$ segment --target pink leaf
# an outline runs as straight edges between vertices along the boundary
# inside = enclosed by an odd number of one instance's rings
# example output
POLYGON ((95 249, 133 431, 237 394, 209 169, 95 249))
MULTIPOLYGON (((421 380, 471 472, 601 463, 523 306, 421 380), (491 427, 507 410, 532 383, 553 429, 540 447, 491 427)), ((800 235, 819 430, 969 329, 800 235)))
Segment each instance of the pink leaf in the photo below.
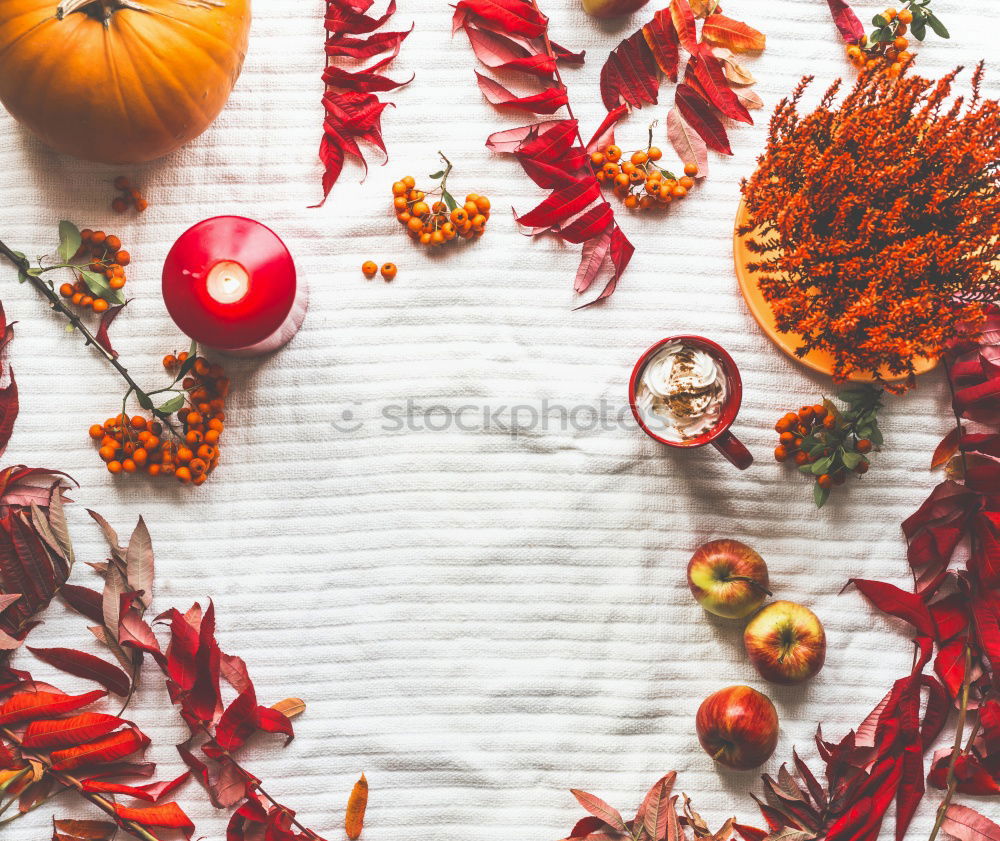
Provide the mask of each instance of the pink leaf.
POLYGON ((864 25, 845 0, 827 0, 831 13, 844 41, 849 44, 857 44, 865 34, 864 25))
POLYGON ((678 108, 674 107, 667 113, 667 136, 672 146, 683 163, 694 162, 698 168, 697 179, 708 175, 708 148, 701 136, 685 121, 678 108))
POLYGON ((571 792, 581 805, 591 814, 600 819, 617 831, 627 833, 628 829, 619 812, 601 799, 591 794, 572 788, 571 792))

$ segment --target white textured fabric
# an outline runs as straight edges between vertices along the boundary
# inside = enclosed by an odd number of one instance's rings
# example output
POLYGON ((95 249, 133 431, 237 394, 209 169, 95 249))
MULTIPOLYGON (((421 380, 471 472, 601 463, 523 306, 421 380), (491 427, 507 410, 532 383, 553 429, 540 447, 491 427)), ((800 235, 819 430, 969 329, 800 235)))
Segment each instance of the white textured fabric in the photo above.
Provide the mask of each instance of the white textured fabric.
MULTIPOLYGON (((713 826, 729 815, 760 823, 748 791, 759 790, 757 774, 720 772, 694 739, 693 712, 708 693, 737 681, 763 689, 777 702, 782 734, 770 771, 798 749, 811 759, 817 722, 834 738, 858 723, 911 662, 906 632, 870 611, 857 593, 837 594, 849 576, 909 581, 899 526, 940 478, 927 470, 931 450, 950 425, 942 379, 932 374, 885 412, 886 448, 863 481, 816 513, 808 486, 770 459, 776 416, 831 389, 779 353, 759 331, 736 291, 730 242, 739 186, 762 146, 768 114, 731 132, 734 157, 711 156, 711 176, 667 216, 620 216, 638 252, 608 306, 571 312, 577 249, 517 234, 508 208, 528 209, 542 197, 513 160, 494 157, 482 145, 491 131, 524 123, 485 104, 474 83, 472 54, 463 35, 452 40, 447 3, 403 0, 393 28, 417 24, 390 73, 416 80, 393 95, 384 125, 391 161, 358 185, 359 170, 349 165, 324 209, 310 210, 320 193, 322 1, 258 0, 246 68, 226 111, 204 136, 167 159, 130 171, 152 204, 143 217, 112 215, 110 180, 122 171, 54 155, 0 113, 0 239, 29 254, 49 251, 59 218, 118 232, 134 256, 128 288, 135 301, 113 327, 114 342, 141 383, 158 383, 160 356, 184 346, 160 302, 159 270, 170 243, 191 223, 222 212, 255 216, 282 234, 311 285, 311 309, 300 335, 283 352, 262 361, 229 363, 235 379, 221 468, 200 491, 108 476, 86 437, 87 426, 116 412, 122 391, 114 373, 76 340, 5 264, 0 294, 18 333, 11 350, 23 407, 5 462, 63 468, 81 482, 71 521, 81 560, 103 558, 102 540, 82 508, 97 508, 123 531, 143 513, 157 547, 158 608, 215 598, 223 647, 246 658, 264 701, 299 695, 310 705, 289 748, 258 742, 246 753, 247 766, 322 835, 338 840, 348 790, 362 769, 373 786, 365 838, 559 839, 581 813, 566 789, 586 788, 629 811, 656 777, 670 768, 713 826), (680 332, 698 332, 724 344, 742 367, 746 398, 734 429, 759 460, 741 474, 711 450, 670 454, 634 429, 531 429, 512 436, 491 420, 489 428, 389 431, 398 405, 502 407, 624 407, 631 364, 655 340, 680 332), (699 542, 723 535, 745 540, 765 555, 778 596, 808 603, 826 623, 831 647, 824 672, 798 689, 766 687, 742 654, 740 626, 704 615, 683 586, 685 562, 699 542), (453 189, 487 193, 496 210, 484 240, 432 258, 411 246, 389 211, 389 186, 398 176, 435 171, 438 148, 454 161, 453 189), (358 267, 366 258, 400 264, 396 282, 365 281, 358 267)), ((848 69, 824 0, 727 0, 726 12, 767 32, 769 49, 751 65, 769 111, 806 71, 817 74, 816 92, 848 69)), ((571 0, 543 2, 558 42, 588 51, 586 67, 566 72, 575 111, 592 128, 603 114, 596 81, 606 53, 649 16, 651 6, 624 23, 595 23, 571 0)), ((989 55, 989 91, 997 92, 1000 5, 933 0, 954 38, 919 47, 919 69, 933 74, 989 55)), ((134 714, 152 737, 164 777, 180 766, 172 746, 185 732, 153 675, 144 683, 134 714)), ((36 645, 81 645, 95 652, 82 621, 55 605, 32 636, 36 645)), ((192 783, 179 797, 206 838, 221 839, 225 822, 192 783)), ((47 837, 49 807, 0 831, 0 838, 26 841, 47 837)), ((627 149, 641 143, 663 105, 635 114, 618 133, 627 149)), ((937 797, 929 797, 911 835, 925 835, 937 797)), ((85 814, 69 797, 51 805, 56 814, 85 814)), ((73 581, 93 585, 97 579, 81 562, 73 581)), ((25 652, 16 661, 56 679, 25 652)), ((999 818, 996 802, 979 806, 999 818)))

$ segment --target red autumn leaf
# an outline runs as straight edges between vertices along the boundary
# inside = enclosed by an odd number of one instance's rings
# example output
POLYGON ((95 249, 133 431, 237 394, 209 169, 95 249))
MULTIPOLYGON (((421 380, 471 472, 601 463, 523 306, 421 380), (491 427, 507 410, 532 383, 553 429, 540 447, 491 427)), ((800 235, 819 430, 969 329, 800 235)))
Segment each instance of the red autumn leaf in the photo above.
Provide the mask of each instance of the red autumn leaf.
POLYGON ((693 53, 696 48, 698 41, 697 37, 696 20, 687 0, 671 0, 669 11, 679 42, 687 51, 693 53))
POLYGON ((979 593, 973 598, 972 609, 977 636, 984 652, 990 661, 994 671, 1000 670, 1000 592, 995 590, 988 593, 979 593))
POLYGON ((151 538, 147 527, 141 515, 130 538, 126 553, 126 571, 129 587, 134 591, 142 594, 140 600, 143 606, 148 608, 152 602, 153 594, 154 568, 154 557, 151 538))
POLYGON ((100 345, 114 357, 117 358, 119 354, 112 346, 109 335, 109 329, 116 318, 126 306, 122 304, 109 307, 101 316, 95 338, 100 345))
POLYGON ((521 43, 501 33, 482 29, 466 23, 465 30, 477 59, 491 70, 511 70, 533 74, 545 78, 550 78, 556 69, 555 61, 546 53, 534 53, 521 43))
POLYGON ((129 694, 131 687, 131 679, 122 669, 106 661, 87 653, 65 648, 29 648, 27 649, 44 662, 70 674, 97 682, 113 693, 124 697, 129 694))
POLYGON ((928 606, 936 629, 936 638, 939 643, 947 642, 967 629, 971 613, 966 598, 962 595, 957 593, 932 603, 928 606))
POLYGON ((955 427, 941 440, 934 452, 931 462, 931 469, 934 469, 946 463, 957 453, 960 434, 959 428, 955 427))
POLYGON ((686 70, 685 81, 688 81, 688 73, 693 74, 699 83, 700 89, 705 95, 708 101, 726 116, 732 119, 753 125, 753 119, 729 85, 724 73, 721 61, 705 45, 700 45, 698 53, 689 60, 686 70))
POLYGON ((116 716, 98 713, 85 713, 68 718, 34 721, 29 725, 22 740, 26 748, 47 750, 82 744, 106 735, 127 722, 116 716))
POLYGON ((199 644, 199 633, 188 623, 183 614, 175 609, 171 609, 156 619, 161 622, 166 618, 170 618, 170 639, 166 655, 168 676, 182 691, 188 691, 193 687, 196 676, 196 660, 199 644))
POLYGON ((965 674, 965 649, 967 642, 966 637, 957 637, 941 647, 936 655, 934 663, 934 669, 944 685, 947 687, 953 698, 958 696, 965 674))
POLYGON ((69 584, 65 584, 60 591, 61 596, 74 610, 96 623, 103 623, 102 601, 101 594, 90 588, 69 584))
MULTIPOLYGON (((987 796, 1000 794, 1000 783, 983 766, 979 759, 971 754, 962 754, 957 759, 955 766, 955 777, 958 782, 956 790, 961 793, 976 796, 987 796)), ((939 757, 937 754, 927 781, 932 787, 944 790, 947 786, 948 769, 951 759, 951 751, 945 749, 939 757)))
POLYGON ((268 733, 279 733, 287 736, 286 745, 291 742, 294 737, 294 730, 290 719, 285 713, 271 707, 258 706, 256 712, 256 725, 259 730, 268 733))
POLYGON ((685 121, 678 108, 674 107, 668 112, 666 121, 668 139, 680 159, 684 163, 694 162, 698 168, 697 178, 702 178, 708 175, 708 148, 702 137, 685 121))
POLYGON ((679 39, 669 9, 663 9, 656 12, 650 23, 644 26, 641 30, 654 59, 660 70, 673 82, 677 82, 679 63, 679 39))
POLYGON ((53 752, 50 757, 54 770, 71 770, 86 766, 111 763, 122 759, 146 747, 149 743, 149 739, 134 727, 127 730, 117 732, 85 744, 53 752))
POLYGON ((494 24, 497 31, 505 31, 531 37, 539 37, 546 31, 548 20, 535 6, 525 0, 459 0, 455 7, 453 22, 453 33, 464 26, 466 18, 471 17, 494 24))
POLYGON ((676 779, 676 772, 670 772, 655 783, 649 790, 637 812, 634 824, 644 827, 650 839, 659 839, 665 837, 669 810, 668 806, 670 794, 676 779))
POLYGON ((151 654, 159 660, 162 656, 158 642, 149 625, 141 617, 137 610, 133 608, 124 613, 120 618, 118 642, 123 646, 127 646, 151 654))
POLYGON ((702 138, 708 147, 722 154, 733 155, 724 126, 712 110, 711 106, 701 98, 693 88, 689 85, 682 83, 677 86, 675 93, 675 103, 686 123, 692 127, 702 138))
POLYGON ((593 179, 571 182, 565 187, 554 192, 539 205, 532 210, 519 217, 515 217, 518 223, 527 227, 542 230, 547 230, 557 225, 570 216, 574 216, 590 205, 601 196, 600 185, 593 179))
POLYGON ((232 752, 240 748, 256 729, 256 719, 255 715, 257 704, 254 688, 250 686, 246 691, 238 696, 226 709, 216 726, 215 739, 221 748, 228 752, 232 752))
POLYGON ((584 838, 606 826, 604 822, 599 818, 592 816, 588 816, 581 819, 575 824, 568 837, 571 838, 584 838))
POLYGON ((572 794, 587 812, 600 819, 609 826, 619 832, 628 833, 628 829, 620 813, 604 801, 594 795, 575 789, 571 789, 572 794))
POLYGON ((659 69, 642 29, 621 42, 610 54, 601 71, 600 86, 603 103, 609 111, 624 102, 635 108, 640 108, 645 104, 657 103, 659 84, 659 69))
POLYGON ((764 841, 768 834, 766 831, 747 825, 734 822, 733 827, 745 841, 764 841))
MULTIPOLYGON (((968 562, 969 569, 976 574, 983 588, 994 589, 1000 587, 1000 511, 982 511, 973 521, 973 529, 975 538, 973 551, 968 562)), ((1000 487, 1000 482, 995 486, 1000 487)))
POLYGON ((893 616, 903 619, 913 625, 920 634, 930 637, 935 636, 935 627, 928 607, 918 594, 905 591, 891 584, 878 581, 859 579, 850 579, 849 583, 854 584, 863 595, 878 609, 893 616))
POLYGON ((161 805, 145 808, 128 808, 115 803, 115 812, 121 820, 131 821, 145 827, 160 827, 181 829, 189 839, 194 830, 194 825, 177 803, 169 802, 161 805))
POLYGON ((834 21, 844 41, 849 44, 857 44, 865 34, 864 25, 845 0, 827 0, 834 21))
POLYGON ((374 93, 396 89, 409 81, 396 81, 377 72, 389 64, 398 55, 402 42, 410 32, 387 32, 371 34, 385 24, 395 12, 395 0, 391 1, 384 15, 374 18, 365 14, 374 0, 327 0, 325 27, 328 33, 325 48, 328 62, 323 74, 325 88, 323 98, 325 121, 319 156, 324 167, 322 204, 340 175, 347 155, 357 158, 367 173, 367 162, 358 141, 369 142, 385 154, 381 130, 381 115, 388 103, 382 103, 374 93), (330 63, 330 59, 342 57, 357 60, 372 58, 383 53, 387 55, 364 69, 349 71, 330 63))
POLYGON ((5 727, 38 720, 77 710, 105 697, 108 693, 102 690, 94 691, 74 696, 41 691, 25 691, 14 695, 0 706, 0 726, 5 727))
POLYGON ((702 28, 702 40, 713 45, 727 48, 737 53, 763 50, 766 45, 766 39, 763 34, 744 23, 729 18, 720 14, 713 14, 705 21, 702 28))
POLYGON ((18 391, 13 372, 6 358, 8 346, 13 337, 13 325, 7 324, 2 304, 0 304, 0 382, 7 382, 4 386, 0 388, 0 456, 5 451, 10 439, 19 410, 18 391))
POLYGON ((185 783, 190 778, 190 772, 186 772, 173 780, 134 786, 107 782, 102 780, 94 779, 87 779, 82 781, 83 791, 101 793, 121 794, 152 803, 156 803, 185 783))
POLYGON ((599 151, 614 143, 615 139, 615 128, 618 122, 630 112, 627 105, 623 104, 608 112, 601 124, 595 131, 584 150, 588 155, 594 152, 599 151))
POLYGON ((488 77, 476 72, 477 81, 484 96, 489 103, 498 107, 508 107, 539 114, 551 114, 563 107, 567 102, 566 89, 554 86, 537 93, 520 96, 513 93, 503 85, 488 77))
POLYGON ((64 820, 53 820, 54 832, 55 832, 54 841, 111 841, 118 829, 115 824, 104 821, 82 820, 64 820))
POLYGON ((1000 826, 969 807, 960 804, 952 803, 948 807, 941 825, 942 830, 959 841, 1000 841, 1000 826))

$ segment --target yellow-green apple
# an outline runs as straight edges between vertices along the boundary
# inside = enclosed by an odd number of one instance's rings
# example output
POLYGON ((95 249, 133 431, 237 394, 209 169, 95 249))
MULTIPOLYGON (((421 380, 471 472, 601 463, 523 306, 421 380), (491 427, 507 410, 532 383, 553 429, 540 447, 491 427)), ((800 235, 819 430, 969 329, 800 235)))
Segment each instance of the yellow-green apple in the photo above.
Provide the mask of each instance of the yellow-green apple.
POLYGON ((738 685, 720 690, 711 695, 701 704, 696 717, 696 728, 699 740, 704 750, 718 762, 730 768, 745 770, 759 767, 770 757, 776 746, 778 735, 778 718, 774 705, 768 697, 748 686, 738 685))
POLYGON ((814 676, 823 666, 826 653, 826 639, 823 625, 815 614, 803 605, 788 601, 776 601, 763 609, 750 620, 744 631, 744 644, 750 660, 764 679, 779 684, 796 684, 814 676))
POLYGON ((687 570, 687 578, 692 594, 705 610, 722 617, 736 619, 746 617, 758 608, 770 593, 768 589, 768 572, 766 564, 760 555, 746 544, 730 539, 722 539, 708 542, 698 548, 690 559, 687 570))
POLYGON ((649 0, 582 0, 582 7, 587 14, 601 19, 628 15, 645 5, 649 0))

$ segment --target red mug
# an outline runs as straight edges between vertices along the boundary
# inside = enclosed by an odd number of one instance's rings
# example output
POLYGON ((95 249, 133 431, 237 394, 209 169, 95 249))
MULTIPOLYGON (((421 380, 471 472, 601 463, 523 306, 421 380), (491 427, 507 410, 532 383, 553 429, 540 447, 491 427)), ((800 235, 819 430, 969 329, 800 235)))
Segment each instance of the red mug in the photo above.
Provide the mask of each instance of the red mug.
POLYGON ((635 364, 629 383, 629 402, 634 417, 641 429, 653 439, 663 444, 680 449, 694 448, 711 444, 736 467, 742 470, 748 468, 753 462, 753 457, 746 447, 731 433, 730 428, 740 409, 742 398, 742 381, 737 367, 733 359, 721 346, 705 338, 691 335, 680 335, 662 339, 645 351, 635 364), (668 440, 655 432, 647 425, 637 405, 637 390, 640 378, 646 365, 662 348, 671 343, 680 343, 700 349, 711 355, 722 368, 727 384, 726 397, 721 409, 719 420, 711 429, 689 440, 682 442, 668 440))

